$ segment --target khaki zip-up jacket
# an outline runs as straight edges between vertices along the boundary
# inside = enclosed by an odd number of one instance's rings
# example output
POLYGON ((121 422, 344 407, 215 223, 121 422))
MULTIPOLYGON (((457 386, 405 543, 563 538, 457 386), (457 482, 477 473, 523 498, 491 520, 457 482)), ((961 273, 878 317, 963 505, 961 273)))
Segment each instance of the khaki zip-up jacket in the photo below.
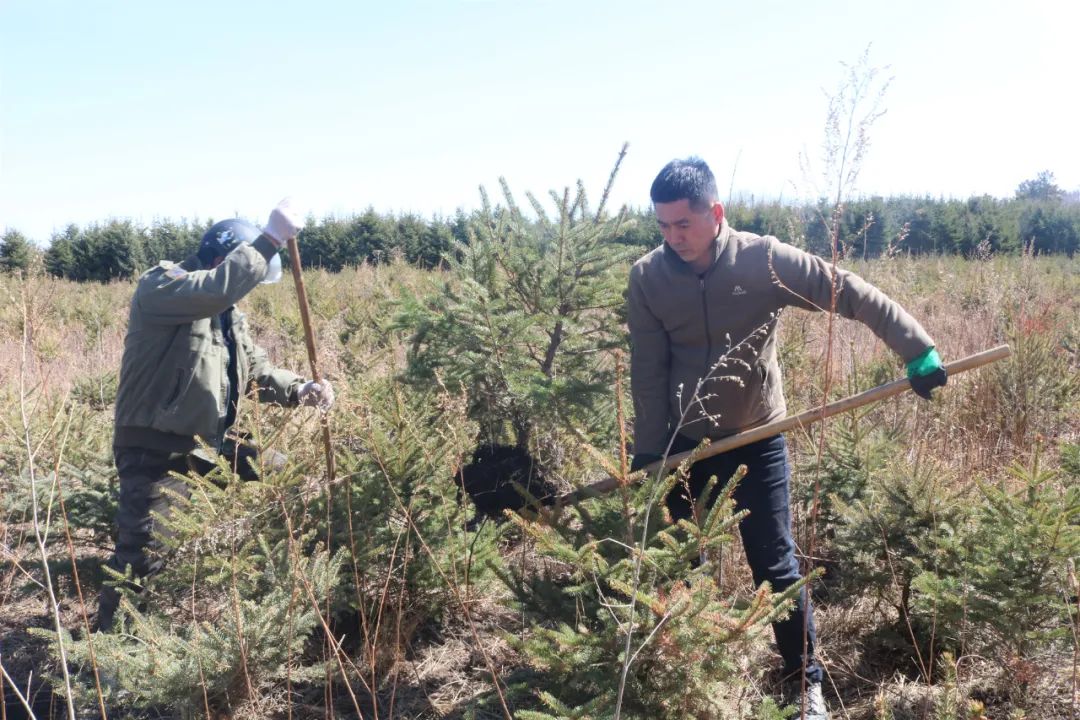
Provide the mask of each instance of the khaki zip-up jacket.
MULTIPOLYGON (((635 414, 634 453, 662 454, 673 429, 693 439, 718 438, 784 417, 786 410, 774 338, 780 311, 788 306, 827 311, 831 305, 831 265, 824 260, 771 237, 732 230, 724 220, 714 247, 714 263, 700 276, 665 243, 638 260, 630 272, 628 320, 631 339, 631 380, 635 414), (705 381, 695 399, 695 390, 703 377, 705 381)), ((836 313, 861 322, 907 363, 935 344, 919 323, 881 291, 851 272, 837 269, 836 313)))
POLYGON ((131 304, 115 409, 115 447, 143 447, 180 452, 197 448, 196 435, 213 448, 219 448, 224 435, 229 391, 228 363, 229 353, 222 330, 220 314, 230 312, 236 349, 239 390, 241 397, 252 380, 258 385, 260 401, 295 406, 297 389, 303 380, 297 374, 271 366, 265 351, 253 343, 243 315, 233 305, 259 284, 266 271, 268 261, 277 250, 262 236, 252 244, 239 246, 215 269, 204 269, 196 255, 178 265, 165 261, 141 275, 131 304))

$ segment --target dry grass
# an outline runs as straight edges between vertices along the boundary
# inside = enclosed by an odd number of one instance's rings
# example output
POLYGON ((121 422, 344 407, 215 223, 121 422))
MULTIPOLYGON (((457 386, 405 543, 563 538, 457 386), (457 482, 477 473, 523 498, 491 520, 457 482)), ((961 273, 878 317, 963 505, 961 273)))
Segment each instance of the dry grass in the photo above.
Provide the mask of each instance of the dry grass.
MULTIPOLYGON (((1080 440, 1080 380, 1080 261, 1057 258, 923 259, 895 257, 852 267, 920 318, 947 361, 1008 341, 1019 354, 1008 370, 984 370, 951 379, 941 400, 930 406, 908 395, 865 411, 868 424, 902 430, 910 459, 931 458, 948 466, 947 476, 1001 478, 1009 463, 1029 455, 1036 439, 1052 450, 1061 442, 1080 440)), ((0 496, 11 495, 24 480, 15 410, 19 373, 25 373, 37 437, 44 438, 58 403, 69 397, 85 406, 85 419, 69 442, 107 457, 111 428, 110 381, 119 366, 132 282, 84 286, 42 277, 28 280, 30 356, 21 370, 23 326, 19 282, 0 277, 0 496)), ((390 330, 391 301, 402 288, 422 288, 438 280, 434 275, 399 263, 330 274, 313 271, 307 280, 324 375, 333 380, 395 373, 402 367, 407 339, 390 330)), ((468 629, 452 622, 399 656, 394 674, 398 682, 393 718, 460 717, 492 688, 484 655, 502 677, 512 676, 519 661, 502 639, 502 632, 523 632, 515 617, 500 609, 496 598, 482 597, 473 612, 484 654, 468 629)), ((894 657, 866 642, 868 624, 880 621, 868 600, 847 598, 844 602, 819 603, 817 615, 821 647, 834 697, 835 718, 872 720, 880 697, 887 698, 897 720, 928 718, 939 690, 896 670, 912 660, 894 657)), ((40 580, 26 518, 0 509, 0 662, 21 684, 42 671, 43 644, 27 635, 26 628, 50 626, 45 593, 19 594, 14 591, 31 576, 40 580)), ((1009 658, 961 658, 957 681, 964 694, 985 698, 991 718, 1008 717, 1009 701, 1001 692, 1003 671, 1034 673, 1029 718, 1075 718, 1076 700, 1068 697, 1072 658, 1049 656, 1036 669, 1011 667, 1009 658)), ((826 323, 822 317, 789 310, 781 323, 781 350, 790 412, 816 405, 824 385, 826 323)), ((299 317, 290 283, 260 288, 242 303, 256 336, 278 364, 305 372, 306 358, 299 317)), ((864 327, 842 321, 835 326, 833 393, 843 396, 902 375, 902 365, 864 327)), ((747 708, 754 699, 775 690, 776 680, 761 669, 774 664, 770 647, 763 640, 745 663, 746 684, 732 700, 732 708, 747 708)), ((739 549, 729 549, 722 560, 724 589, 736 594, 750 590, 749 574, 739 549)), ((68 573, 60 573, 60 620, 73 630, 82 624, 68 573)), ((78 559, 104 558, 110 549, 91 544, 92 532, 76 532, 78 559)), ((792 436, 793 466, 816 454, 815 438, 792 436)), ((283 716, 284 698, 268 692, 263 714, 283 716)), ((815 531, 807 517, 795 517, 802 540, 815 531)), ((67 555, 58 542, 55 560, 62 565, 67 555)), ((320 716, 297 707, 292 717, 320 716)), ((522 548, 511 547, 517 563, 522 548)))

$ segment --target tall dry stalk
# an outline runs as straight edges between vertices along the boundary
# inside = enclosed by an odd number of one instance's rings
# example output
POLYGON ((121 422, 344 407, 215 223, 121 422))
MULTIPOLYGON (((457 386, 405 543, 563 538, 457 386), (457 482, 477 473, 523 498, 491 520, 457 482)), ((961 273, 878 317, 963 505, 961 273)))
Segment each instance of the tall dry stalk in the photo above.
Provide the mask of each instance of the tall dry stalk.
MULTIPOLYGON (((886 113, 881 105, 894 77, 882 77, 889 67, 870 65, 871 44, 867 46, 854 64, 841 63, 846 75, 834 93, 826 93, 827 110, 822 147, 821 176, 825 184, 817 194, 821 197, 833 198, 832 208, 842 208, 845 201, 856 193, 858 180, 870 143, 870 131, 874 123, 886 113)), ((810 162, 804 154, 800 159, 804 175, 808 180, 811 175, 810 162)))
MULTIPOLYGON (((2 654, 0 652, 0 676, 8 682, 19 701, 26 711, 28 717, 32 718, 36 717, 27 696, 29 691, 25 694, 20 691, 19 688, 4 666, 2 654)), ((4 704, 0 706, 0 717, 6 720, 6 694, 0 695, 0 699, 4 704)), ((2 688, 2 683, 0 683, 0 688, 2 688)))
MULTIPOLYGON (((830 254, 830 303, 827 309, 827 322, 820 408, 826 407, 832 386, 835 328, 838 288, 838 267, 842 242, 842 221, 846 200, 856 192, 857 182, 870 142, 870 128, 885 112, 881 105, 892 78, 880 78, 883 68, 872 66, 869 61, 869 44, 855 64, 841 63, 847 74, 833 94, 827 94, 827 109, 822 148, 822 177, 826 185, 821 189, 811 179, 811 165, 805 154, 800 156, 804 177, 820 198, 833 198, 828 218, 818 209, 817 218, 826 228, 830 254)), ((824 462, 827 425, 823 421, 818 432, 809 534, 806 556, 806 575, 811 576, 816 555, 817 527, 820 510, 820 471, 824 462)), ((800 694, 805 696, 806 686, 805 674, 810 615, 808 611, 804 616, 803 639, 803 661, 800 694)), ((805 590, 808 607, 812 582, 808 580, 805 590)), ((805 718, 805 707, 800 708, 800 718, 805 718)), ((864 233, 870 228, 864 221, 864 233)))
MULTIPOLYGON (((103 720, 107 720, 107 715, 95 649, 95 645, 78 571, 78 566, 64 499, 63 489, 60 480, 60 468, 70 431, 71 414, 69 413, 63 436, 56 457, 53 472, 69 557, 72 564, 73 580, 77 596, 84 631, 86 635, 89 658, 94 678, 95 689, 100 713, 103 720)), ((67 405, 65 400, 61 407, 67 405)))
POLYGON ((76 720, 71 680, 67 665, 67 654, 63 636, 64 631, 60 616, 60 610, 52 580, 46 543, 46 535, 42 528, 38 498, 38 486, 35 461, 37 452, 32 439, 31 418, 28 406, 29 397, 26 383, 28 356, 30 349, 30 307, 29 292, 26 282, 22 287, 21 299, 22 319, 22 343, 19 376, 19 411, 21 423, 23 449, 25 453, 30 484, 31 507, 35 540, 38 548, 49 604, 57 640, 61 669, 66 695, 66 702, 69 720, 76 720))
MULTIPOLYGON (((330 616, 324 614, 310 581, 305 574, 301 560, 301 552, 296 546, 294 526, 283 495, 279 491, 276 498, 281 509, 286 526, 288 551, 297 575, 324 632, 327 646, 336 663, 358 717, 365 717, 360 709, 359 702, 348 678, 346 664, 351 668, 370 695, 374 698, 375 689, 367 684, 361 671, 342 649, 340 641, 336 640, 329 623, 330 616)), ((332 704, 328 702, 326 706, 328 712, 332 711, 332 704)), ((329 688, 325 691, 329 693, 329 688)))
POLYGON ((1077 577, 1074 563, 1070 561, 1067 568, 1068 580, 1068 593, 1071 593, 1072 602, 1075 606, 1075 613, 1071 629, 1073 646, 1072 658, 1071 687, 1072 691, 1070 701, 1070 707, 1072 720, 1077 720, 1078 714, 1078 703, 1080 699, 1078 695, 1078 685, 1080 681, 1078 674, 1080 667, 1080 582, 1077 577))

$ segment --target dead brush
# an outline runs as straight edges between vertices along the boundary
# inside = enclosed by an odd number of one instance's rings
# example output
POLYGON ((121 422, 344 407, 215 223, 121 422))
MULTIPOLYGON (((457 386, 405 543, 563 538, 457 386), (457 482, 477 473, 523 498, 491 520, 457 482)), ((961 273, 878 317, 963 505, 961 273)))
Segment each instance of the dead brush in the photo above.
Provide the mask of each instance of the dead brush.
MULTIPOLYGON (((518 556, 501 557, 489 523, 479 534, 463 530, 472 510, 458 502, 454 473, 474 450, 477 427, 463 419, 465 398, 388 391, 387 380, 403 368, 408 349, 404 332, 389 325, 397 292, 442 287, 448 275, 394 263, 313 278, 315 319, 325 361, 342 396, 338 446, 349 471, 336 487, 353 491, 355 552, 351 546, 342 502, 331 515, 335 546, 348 553, 335 580, 332 613, 316 602, 342 652, 323 659, 318 644, 287 652, 279 681, 260 674, 257 643, 248 639, 253 715, 263 710, 294 717, 356 712, 344 684, 348 680, 366 717, 419 717, 425 713, 503 715, 497 699, 485 705, 483 695, 514 680, 523 660, 504 642, 507 635, 530 640, 536 627, 500 606, 505 590, 486 575, 490 563, 510 562, 529 573, 569 572, 575 565, 541 558, 532 543, 518 556), (312 679, 304 669, 328 660, 331 669, 312 679), (360 462, 374 445, 382 465, 360 462)), ((1075 262, 1058 257, 917 258, 903 254, 857 266, 859 271, 921 316, 952 357, 1006 340, 1013 324, 1042 346, 1019 372, 954 379, 932 409, 907 400, 892 401, 859 418, 862 424, 894 432, 902 463, 941 462, 953 492, 977 475, 998 481, 1009 460, 1028 454, 1038 431, 1049 441, 1075 442, 1078 393, 1047 391, 1076 373, 1080 284, 1075 262), (1033 408, 1025 432, 1014 434, 1000 383, 1033 408)), ((111 420, 106 373, 118 367, 131 283, 91 285, 37 277, 28 327, 27 384, 40 510, 62 627, 76 631, 83 623, 76 587, 91 596, 96 589, 93 570, 108 550, 111 420), (55 475, 63 492, 80 581, 75 581, 57 495, 48 505, 55 475), (111 319, 97 327, 92 315, 76 315, 79 305, 105 308, 111 319), (85 382, 85 402, 65 403, 67 390, 85 382), (69 433, 56 473, 62 431, 69 433)), ((25 634, 25 626, 54 626, 32 527, 18 389, 24 330, 20 285, 0 275, 0 296, 16 299, 0 306, 0 631, 8 696, 47 663, 42 642, 25 634)), ((317 426, 267 411, 253 424, 266 444, 288 443, 298 477, 240 489, 220 507, 237 516, 222 522, 221 542, 205 543, 203 550, 236 547, 242 558, 249 528, 276 534, 288 559, 287 518, 293 525, 291 566, 314 554, 326 530, 326 505, 315 478, 318 463, 317 426)), ((884 621, 869 591, 819 605, 820 643, 845 709, 838 717, 854 720, 876 717, 868 704, 880 692, 896 720, 931 720, 935 688, 882 671, 889 659, 865 641, 884 621)), ((1077 716, 1076 588, 1062 574, 1054 589, 1074 610, 1061 645, 1038 645, 1036 656, 1057 672, 1033 674, 1027 689, 1026 717, 1059 720, 1077 716)), ((239 634, 228 574, 220 586, 203 560, 160 586, 159 619, 170 618, 174 629, 217 619, 223 631, 239 634)), ((822 399, 827 321, 821 314, 790 313, 778 331, 787 395, 793 407, 808 407, 822 399)), ((878 375, 894 376, 898 366, 862 330, 834 325, 833 392, 878 375)), ((294 369, 303 368, 304 349, 276 314, 292 312, 293 300, 283 285, 261 289, 244 302, 258 339, 294 369)), ((1006 692, 996 658, 979 657, 957 654, 963 687, 995 720, 1023 710, 1006 692)), ((565 434, 544 430, 539 458, 560 469, 554 479, 595 477, 597 468, 565 434)), ((766 641, 759 641, 726 689, 751 703, 773 689, 754 669, 772 660, 766 641)), ((183 692, 200 714, 218 713, 225 704, 194 665, 183 692)), ((285 619, 315 610, 298 571, 284 584, 285 619)), ((814 456, 817 438, 794 436, 793 459, 814 456)), ((724 570, 723 597, 746 593, 737 573, 724 570)), ((610 514, 589 508, 595 521, 622 516, 622 499, 612 495, 610 514)), ((239 623, 248 634, 265 608, 260 605, 239 623)), ((244 572, 238 572, 239 606, 264 596, 245 597, 244 572)), ((604 535, 624 543, 625 523, 604 535)), ((742 567, 731 547, 722 562, 742 567)), ((827 536, 819 532, 819 556, 828 552, 827 536)), ((614 419, 614 400, 597 412, 614 419)), ((1066 464, 1055 452, 1046 455, 1048 465, 1066 464)), ((294 648, 296 636, 285 635, 279 646, 294 648)), ((89 674, 90 699, 88 715, 97 703, 89 674)), ((248 686, 241 673, 229 692, 248 686)), ((795 520, 809 533, 809 514, 795 520)), ((813 481, 806 472, 796 474, 795 483, 813 481)), ((829 437, 826 453, 839 451, 829 437)))

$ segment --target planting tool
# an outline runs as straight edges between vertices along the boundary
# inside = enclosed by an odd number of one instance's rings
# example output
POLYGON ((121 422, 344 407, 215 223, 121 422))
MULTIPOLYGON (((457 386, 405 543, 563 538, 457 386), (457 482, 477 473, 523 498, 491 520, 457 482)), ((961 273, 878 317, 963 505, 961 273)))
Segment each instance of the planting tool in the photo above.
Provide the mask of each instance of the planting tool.
MULTIPOLYGON (((317 383, 322 382, 318 368, 317 355, 314 335, 310 318, 310 310, 301 268, 301 260, 296 236, 289 238, 287 242, 291 263, 291 269, 297 293, 308 356, 312 375, 312 380, 317 383)), ((327 466, 328 480, 332 487, 335 480, 335 466, 328 412, 320 411, 320 418, 327 466)))
MULTIPOLYGON (((698 460, 713 456, 793 429, 806 427, 825 418, 894 396, 911 389, 910 381, 905 377, 811 410, 714 441, 701 450, 678 453, 644 467, 645 476, 653 475, 662 468, 667 469, 675 468, 696 451, 698 460)), ((1011 351, 1008 345, 1001 345, 994 348, 948 363, 944 366, 949 377, 1008 357, 1011 351)), ((557 497, 553 503, 557 505, 574 504, 584 499, 604 494, 618 487, 621 481, 615 477, 608 477, 595 483, 557 497)))

